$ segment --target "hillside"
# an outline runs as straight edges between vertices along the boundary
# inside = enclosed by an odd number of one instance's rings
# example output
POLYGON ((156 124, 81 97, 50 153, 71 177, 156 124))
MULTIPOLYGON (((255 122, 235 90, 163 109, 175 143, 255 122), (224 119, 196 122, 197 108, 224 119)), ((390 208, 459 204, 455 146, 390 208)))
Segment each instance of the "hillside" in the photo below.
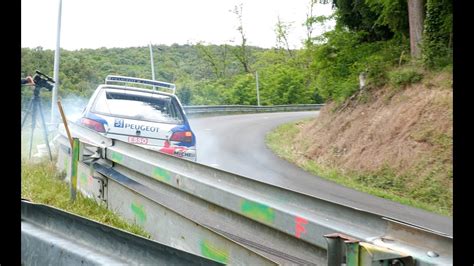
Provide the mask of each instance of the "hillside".
MULTIPOLYGON (((317 103, 322 101, 314 86, 310 86, 309 76, 302 74, 310 70, 301 63, 308 60, 304 50, 295 50, 291 57, 281 49, 267 49, 250 46, 246 47, 248 64, 252 65, 252 71, 246 72, 235 53, 239 50, 241 46, 223 45, 181 45, 175 44, 170 46, 160 45, 154 46, 155 51, 154 62, 155 79, 168 82, 175 83, 177 87, 176 93, 184 105, 209 105, 230 104, 257 105, 256 84, 256 72, 259 72, 259 90, 262 105, 270 105, 304 103, 317 103)), ((73 95, 87 98, 91 96, 96 87, 103 82, 107 75, 122 75, 148 79, 152 78, 149 47, 114 48, 82 49, 73 51, 61 50, 59 74, 59 96, 64 97, 73 95)), ((36 69, 48 75, 53 76, 54 51, 39 48, 21 48, 21 76, 33 75, 36 69)), ((24 96, 32 96, 27 87, 23 89, 24 96)))
POLYGON ((367 192, 443 214, 452 215, 452 192, 453 184, 452 151, 453 109, 452 73, 446 72, 426 73, 420 82, 404 87, 386 85, 379 89, 372 89, 359 94, 351 100, 339 105, 332 103, 326 105, 315 119, 281 127, 269 136, 270 146, 274 148, 278 154, 319 175, 367 192), (278 148, 272 144, 272 138, 277 135, 294 140, 289 146, 278 148))

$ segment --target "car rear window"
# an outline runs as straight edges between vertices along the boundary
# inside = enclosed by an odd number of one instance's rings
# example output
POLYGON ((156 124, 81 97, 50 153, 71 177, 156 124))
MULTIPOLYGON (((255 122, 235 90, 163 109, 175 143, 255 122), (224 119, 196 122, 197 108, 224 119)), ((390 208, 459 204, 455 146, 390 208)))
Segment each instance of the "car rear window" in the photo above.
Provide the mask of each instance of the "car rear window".
POLYGON ((115 116, 139 120, 178 124, 183 124, 183 118, 178 103, 173 97, 152 93, 132 91, 118 89, 104 88, 99 92, 92 108, 92 112, 111 116, 115 116))

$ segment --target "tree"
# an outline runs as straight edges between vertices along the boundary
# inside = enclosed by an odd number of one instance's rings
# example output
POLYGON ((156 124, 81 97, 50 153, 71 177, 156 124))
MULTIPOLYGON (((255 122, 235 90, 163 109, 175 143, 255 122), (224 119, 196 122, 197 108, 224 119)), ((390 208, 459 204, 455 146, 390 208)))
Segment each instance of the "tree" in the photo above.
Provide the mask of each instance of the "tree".
POLYGON ((423 27, 424 13, 423 4, 424 0, 408 0, 408 14, 409 20, 410 42, 410 46, 411 56, 414 58, 419 58, 421 55, 421 46, 420 46, 422 39, 423 27))
POLYGON ((284 47, 285 47, 289 55, 289 56, 293 56, 292 52, 289 46, 288 40, 289 28, 291 27, 291 23, 285 23, 280 20, 280 16, 278 18, 275 30, 276 35, 277 39, 277 46, 284 47))
POLYGON ((409 39, 409 30, 407 0, 365 0, 367 5, 371 8, 372 11, 378 14, 378 18, 375 23, 381 25, 387 25, 392 32, 393 32, 395 36, 409 39))
POLYGON ((221 78, 221 70, 220 70, 218 61, 215 55, 211 52, 211 47, 207 46, 205 46, 201 43, 196 43, 196 48, 198 49, 199 53, 203 59, 205 61, 210 65, 216 78, 221 78))
POLYGON ((453 19, 452 15, 452 6, 453 4, 451 0, 426 0, 426 16, 424 22, 424 24, 422 51, 423 63, 428 67, 434 67, 438 66, 441 67, 452 62, 452 39, 453 35, 452 28, 453 19))
POLYGON ((376 23, 380 16, 378 12, 374 11, 369 5, 366 0, 334 0, 333 4, 337 9, 337 23, 340 26, 346 26, 349 30, 360 33, 362 43, 363 42, 371 42, 391 39, 394 35, 392 30, 387 25, 376 23))
POLYGON ((226 72, 228 61, 227 55, 228 49, 228 45, 226 44, 220 46, 210 45, 206 46, 199 42, 195 45, 202 59, 210 65, 216 78, 226 78, 226 72))
POLYGON ((408 27, 410 39, 410 50, 412 58, 419 58, 422 53, 422 44, 424 25, 424 17, 425 13, 424 6, 424 0, 344 0, 333 0, 333 4, 337 7, 338 19, 338 23, 341 23, 353 31, 366 32, 367 35, 364 41, 368 41, 387 40, 392 38, 394 34, 404 36, 406 28, 406 16, 408 16, 408 27), (400 8, 405 3, 407 8, 400 8), (405 13, 407 9, 409 14, 405 13))
POLYGON ((306 48, 307 47, 308 47, 312 44, 312 40, 313 24, 315 23, 313 13, 314 4, 315 5, 317 0, 310 0, 308 11, 309 11, 309 15, 307 12, 305 23, 303 24, 306 28, 306 33, 307 37, 305 41, 306 48))
POLYGON ((231 50, 234 55, 239 61, 242 65, 246 73, 251 73, 250 67, 249 64, 249 54, 248 49, 246 43, 247 41, 243 27, 242 14, 243 9, 243 5, 241 3, 239 6, 235 6, 233 12, 235 14, 236 14, 238 19, 239 25, 237 28, 241 36, 241 42, 240 46, 231 50))
POLYGON ((192 95, 191 89, 186 86, 182 86, 184 87, 179 88, 176 92, 177 95, 183 105, 189 105, 191 101, 192 95))

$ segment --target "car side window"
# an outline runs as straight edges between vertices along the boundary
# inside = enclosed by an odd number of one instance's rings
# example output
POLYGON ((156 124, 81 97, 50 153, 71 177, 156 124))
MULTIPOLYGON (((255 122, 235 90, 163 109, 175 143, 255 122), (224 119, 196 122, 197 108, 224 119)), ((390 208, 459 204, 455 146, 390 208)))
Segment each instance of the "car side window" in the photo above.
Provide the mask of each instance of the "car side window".
POLYGON ((98 94, 94 102, 94 104, 92 110, 95 112, 104 113, 109 114, 110 112, 107 107, 106 104, 106 99, 105 90, 102 89, 98 94))

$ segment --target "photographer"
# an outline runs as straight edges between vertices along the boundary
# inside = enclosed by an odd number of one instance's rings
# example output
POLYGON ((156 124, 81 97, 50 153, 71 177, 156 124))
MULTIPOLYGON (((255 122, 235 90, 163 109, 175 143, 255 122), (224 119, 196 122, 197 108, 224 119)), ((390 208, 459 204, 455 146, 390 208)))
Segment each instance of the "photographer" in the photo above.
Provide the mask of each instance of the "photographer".
POLYGON ((37 73, 32 77, 28 76, 20 81, 22 85, 34 85, 33 95, 28 105, 28 109, 25 114, 22 120, 21 125, 22 130, 29 114, 31 113, 31 130, 29 156, 31 159, 31 153, 33 136, 36 125, 37 117, 36 118, 37 112, 39 112, 41 119, 44 136, 50 159, 52 162, 52 158, 51 151, 49 145, 48 138, 47 127, 44 120, 43 110, 41 104, 41 99, 40 95, 41 89, 45 89, 51 92, 53 88, 52 83, 55 83, 52 78, 38 71, 34 71, 37 73))
POLYGON ((25 77, 27 78, 22 78, 21 81, 21 85, 27 85, 31 86, 35 85, 35 83, 32 77, 30 76, 25 77))

